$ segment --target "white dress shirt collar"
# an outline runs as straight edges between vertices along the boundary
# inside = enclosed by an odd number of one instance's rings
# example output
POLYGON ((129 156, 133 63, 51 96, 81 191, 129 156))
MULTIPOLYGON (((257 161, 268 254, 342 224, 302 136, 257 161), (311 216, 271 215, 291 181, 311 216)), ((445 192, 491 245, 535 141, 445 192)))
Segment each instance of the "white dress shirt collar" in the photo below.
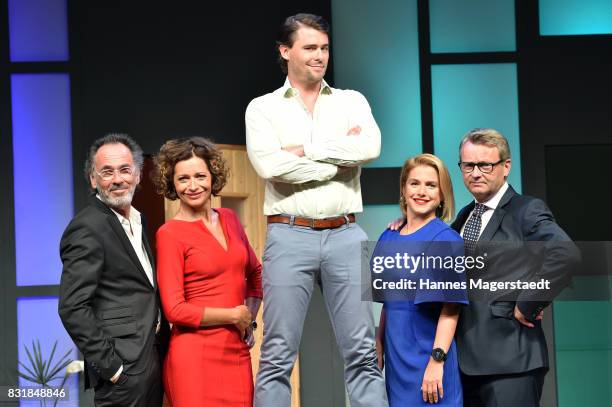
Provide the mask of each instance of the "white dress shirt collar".
MULTIPOLYGON (((129 222, 127 223, 136 222, 139 226, 141 223, 141 215, 139 211, 137 210, 132 206, 130 206, 129 214, 129 218, 124 217, 124 216, 109 206, 107 205, 112 212, 117 216, 119 220, 122 225, 126 222, 123 221, 129 222)), ((104 203, 99 194, 96 194, 96 198, 103 202, 104 203)))
MULTIPOLYGON (((495 210, 499 204, 503 196, 506 192, 508 190, 509 186, 507 182, 504 182, 504 183, 501 188, 497 191, 495 195, 488 200, 481 203, 483 204, 489 208, 495 210)), ((475 203, 480 203, 476 200, 475 198, 475 203)))
MULTIPOLYGON (((282 88, 279 89, 280 93, 286 98, 296 97, 300 95, 299 89, 292 87, 290 82, 288 77, 287 77, 282 88)), ((332 89, 323 78, 322 80, 321 87, 318 95, 324 94, 322 95, 327 95, 332 94, 332 89)))
MULTIPOLYGON (((508 183, 504 182, 502 186, 493 197, 486 201, 481 203, 488 208, 481 216, 481 225, 479 235, 483 232, 486 227, 491 219, 495 210, 509 187, 508 183)), ((467 221, 471 216, 474 211, 473 208, 463 225, 460 231, 460 235, 463 237, 465 228, 467 221)), ((474 202, 479 203, 476 199, 474 202)))

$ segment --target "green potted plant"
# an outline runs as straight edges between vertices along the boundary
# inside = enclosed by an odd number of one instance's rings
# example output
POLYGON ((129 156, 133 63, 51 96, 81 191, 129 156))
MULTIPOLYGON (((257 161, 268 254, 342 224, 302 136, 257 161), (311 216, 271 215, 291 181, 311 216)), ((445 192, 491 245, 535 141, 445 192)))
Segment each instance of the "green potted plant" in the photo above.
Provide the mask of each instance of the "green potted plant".
MULTIPOLYGON (((55 341, 49 357, 45 359, 41 352, 40 340, 32 341, 31 349, 24 345, 25 350, 29 361, 29 366, 20 361, 18 363, 22 370, 18 370, 18 376, 23 378, 31 382, 39 384, 44 388, 48 388, 52 386, 52 382, 62 379, 59 388, 63 388, 69 376, 74 373, 79 372, 83 370, 83 361, 72 361, 69 356, 72 350, 69 350, 55 362, 54 359, 57 346, 57 340, 55 341)), ((40 406, 46 406, 47 398, 43 398, 40 402, 40 406)), ((54 396, 54 402, 53 406, 56 406, 60 398, 54 396)))

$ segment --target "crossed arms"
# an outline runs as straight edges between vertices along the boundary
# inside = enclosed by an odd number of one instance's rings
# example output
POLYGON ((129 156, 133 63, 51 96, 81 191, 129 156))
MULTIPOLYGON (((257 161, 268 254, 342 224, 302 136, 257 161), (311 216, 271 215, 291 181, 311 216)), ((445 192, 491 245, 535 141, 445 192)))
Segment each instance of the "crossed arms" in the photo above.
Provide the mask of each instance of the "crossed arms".
POLYGON ((354 97, 345 99, 351 104, 347 118, 352 127, 344 134, 325 134, 321 140, 295 145, 283 145, 283 136, 274 125, 274 114, 279 114, 257 98, 249 104, 245 115, 248 155, 256 171, 263 179, 293 184, 299 184, 314 181, 328 181, 348 167, 356 167, 373 160, 380 154, 380 132, 365 98, 357 92, 351 92, 354 97))

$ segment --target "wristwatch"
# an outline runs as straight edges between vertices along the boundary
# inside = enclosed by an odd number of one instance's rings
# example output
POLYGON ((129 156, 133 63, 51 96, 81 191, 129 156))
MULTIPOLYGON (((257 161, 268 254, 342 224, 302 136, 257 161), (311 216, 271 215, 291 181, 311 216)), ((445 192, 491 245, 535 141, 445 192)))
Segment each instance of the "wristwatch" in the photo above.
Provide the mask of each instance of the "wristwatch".
POLYGON ((251 323, 252 330, 255 331, 257 329, 258 325, 256 321, 257 320, 253 320, 251 323))
POLYGON ((436 361, 439 362, 443 362, 447 359, 447 355, 445 351, 444 353, 444 350, 440 348, 434 348, 431 353, 432 358, 436 361))

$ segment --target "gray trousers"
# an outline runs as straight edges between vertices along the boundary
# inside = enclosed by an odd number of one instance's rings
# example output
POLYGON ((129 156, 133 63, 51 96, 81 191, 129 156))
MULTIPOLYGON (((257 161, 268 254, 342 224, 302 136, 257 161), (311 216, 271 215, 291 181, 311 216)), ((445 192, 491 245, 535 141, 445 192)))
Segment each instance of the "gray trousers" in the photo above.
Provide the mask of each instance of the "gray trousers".
POLYGON ((353 223, 335 229, 315 230, 305 227, 276 224, 268 225, 267 240, 263 258, 264 322, 264 334, 254 399, 254 407, 282 407, 290 405, 290 376, 298 351, 304 323, 315 281, 320 279, 325 302, 338 345, 344 361, 344 374, 351 407, 384 407, 388 405, 383 377, 377 366, 375 347, 375 329, 371 303, 361 301, 361 277, 360 268, 361 242, 367 240, 367 236, 357 224, 353 223))

